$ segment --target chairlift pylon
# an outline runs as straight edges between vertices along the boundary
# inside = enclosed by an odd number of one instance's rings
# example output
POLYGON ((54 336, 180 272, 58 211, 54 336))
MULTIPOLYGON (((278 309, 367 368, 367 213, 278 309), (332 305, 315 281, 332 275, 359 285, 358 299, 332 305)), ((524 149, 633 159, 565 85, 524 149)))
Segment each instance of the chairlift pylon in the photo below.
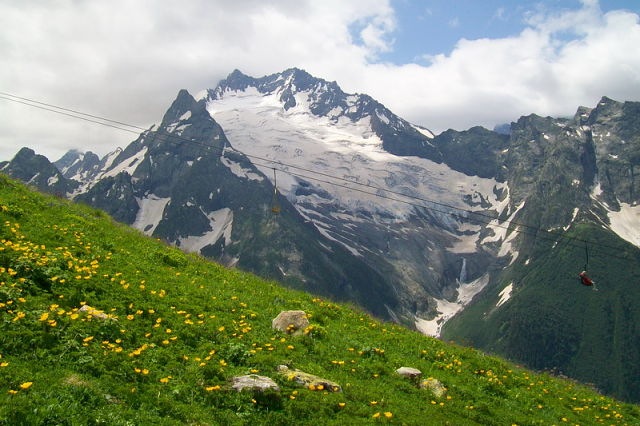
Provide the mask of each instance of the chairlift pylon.
POLYGON ((274 179, 273 183, 274 189, 272 200, 271 212, 274 214, 279 214, 281 210, 278 199, 278 193, 277 184, 276 169, 274 168, 273 167, 274 179))

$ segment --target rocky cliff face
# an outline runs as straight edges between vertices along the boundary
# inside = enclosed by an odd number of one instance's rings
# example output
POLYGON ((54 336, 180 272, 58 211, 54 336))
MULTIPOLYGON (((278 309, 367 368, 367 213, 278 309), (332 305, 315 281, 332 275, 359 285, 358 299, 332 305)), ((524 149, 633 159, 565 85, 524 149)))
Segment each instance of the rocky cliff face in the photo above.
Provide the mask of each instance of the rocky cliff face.
POLYGON ((640 310, 632 300, 640 300, 640 288, 637 277, 640 272, 640 212, 637 195, 638 141, 639 102, 620 103, 604 97, 594 109, 580 107, 573 118, 565 119, 533 116, 523 117, 511 126, 509 146, 503 157, 504 173, 510 192, 510 205, 517 208, 517 214, 511 216, 511 243, 515 251, 509 264, 495 274, 492 283, 474 303, 445 325, 443 337, 466 342, 480 348, 497 352, 537 369, 550 369, 594 384, 601 390, 632 401, 640 401, 640 382, 630 376, 640 377, 638 352, 631 349, 640 343, 640 333, 630 325, 640 322, 640 310), (585 268, 596 283, 598 291, 580 285, 576 275, 585 268))
POLYGON ((640 113, 640 102, 628 102, 620 103, 604 97, 594 109, 577 117, 584 127, 585 137, 593 143, 596 162, 596 173, 597 181, 601 186, 607 200, 612 206, 616 206, 618 201, 630 204, 637 204, 640 200, 640 182, 638 178, 638 172, 640 168, 640 124, 638 120, 640 113))

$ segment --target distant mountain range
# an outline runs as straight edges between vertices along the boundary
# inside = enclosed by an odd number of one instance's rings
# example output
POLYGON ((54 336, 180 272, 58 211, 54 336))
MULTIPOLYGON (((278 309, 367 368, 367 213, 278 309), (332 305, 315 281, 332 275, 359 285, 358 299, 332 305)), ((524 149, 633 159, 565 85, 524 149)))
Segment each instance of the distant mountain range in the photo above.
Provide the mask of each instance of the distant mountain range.
POLYGON ((25 147, 11 161, 0 165, 2 171, 41 189, 104 209, 117 220, 187 250, 314 293, 353 302, 377 316, 415 327, 426 333, 495 351, 536 368, 557 370, 624 399, 640 401, 640 231, 640 103, 602 99, 595 108, 580 107, 573 118, 527 116, 494 132, 478 126, 462 132, 450 130, 437 135, 402 119, 366 94, 345 94, 335 82, 327 82, 296 68, 257 79, 235 71, 214 88, 194 96, 182 89, 158 126, 151 127, 128 146, 101 159, 89 152, 72 151, 53 163, 25 147), (599 292, 580 285, 577 275, 585 266, 595 279, 599 292))

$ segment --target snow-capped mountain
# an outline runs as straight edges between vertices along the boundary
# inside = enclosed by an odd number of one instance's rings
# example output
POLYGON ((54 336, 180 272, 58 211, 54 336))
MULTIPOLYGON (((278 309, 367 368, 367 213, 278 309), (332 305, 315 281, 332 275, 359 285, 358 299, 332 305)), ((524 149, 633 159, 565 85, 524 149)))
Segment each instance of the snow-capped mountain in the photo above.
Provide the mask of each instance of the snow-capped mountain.
POLYGON ((439 152, 428 142, 434 135, 427 129, 415 126, 395 115, 384 106, 367 95, 361 94, 345 94, 335 82, 329 82, 312 76, 302 70, 294 68, 280 73, 256 79, 245 75, 236 70, 224 80, 214 89, 207 91, 207 99, 211 101, 226 99, 230 101, 229 93, 243 93, 247 95, 267 96, 272 105, 280 108, 292 118, 293 114, 306 112, 315 117, 322 117, 335 124, 358 123, 367 127, 367 132, 372 132, 380 137, 385 151, 399 155, 429 155, 436 161, 441 161, 439 152))
MULTIPOLYGON (((296 68, 260 78, 249 77, 236 70, 214 88, 194 96, 181 90, 160 124, 144 132, 127 147, 100 159, 90 153, 72 152, 55 163, 62 174, 44 166, 33 151, 24 150, 1 169, 28 182, 59 182, 56 190, 105 210, 118 220, 184 249, 329 297, 353 301, 378 316, 413 326, 425 333, 465 341, 541 368, 555 368, 584 379, 579 340, 590 333, 577 302, 588 299, 574 278, 585 263, 585 244, 593 265, 615 278, 611 291, 600 290, 599 297, 612 306, 640 297, 637 284, 640 237, 640 183, 637 177, 640 164, 640 103, 604 99, 593 109, 580 107, 575 117, 561 119, 531 115, 512 123, 509 132, 496 132, 477 127, 461 132, 450 130, 438 135, 404 120, 367 95, 344 93, 335 82, 327 82, 296 68), (571 325, 561 328, 572 343, 564 345, 555 324, 562 319, 571 325), (281 209, 277 215, 271 211, 275 203, 281 209)), ((619 354, 640 335, 632 329, 608 348, 608 353, 619 354)), ((620 327, 619 319, 601 310, 591 312, 603 327, 620 327)), ((626 320, 639 322, 640 311, 629 307, 626 320)), ((619 378, 629 395, 640 395, 631 384, 619 378)), ((596 365, 611 360, 589 357, 596 365)))
MULTIPOLYGON (((294 69, 255 80, 236 71, 202 97, 211 115, 224 129, 232 147, 249 156, 267 177, 276 169, 279 190, 293 203, 297 210, 327 238, 339 242, 353 254, 380 271, 382 267, 394 288, 401 288, 399 297, 411 306, 415 315, 432 319, 440 301, 455 300, 462 263, 469 257, 469 279, 487 282, 477 265, 486 265, 486 255, 477 256, 478 249, 466 234, 472 229, 459 219, 471 211, 481 211, 488 215, 500 213, 507 205, 505 184, 494 179, 469 176, 441 163, 443 156, 433 143, 434 136, 428 131, 406 122, 366 95, 344 94, 336 84, 312 77, 303 71, 294 69)), ((418 319, 419 326, 426 332, 437 332, 437 327, 418 319)), ((476 292, 483 287, 475 283, 476 292)))

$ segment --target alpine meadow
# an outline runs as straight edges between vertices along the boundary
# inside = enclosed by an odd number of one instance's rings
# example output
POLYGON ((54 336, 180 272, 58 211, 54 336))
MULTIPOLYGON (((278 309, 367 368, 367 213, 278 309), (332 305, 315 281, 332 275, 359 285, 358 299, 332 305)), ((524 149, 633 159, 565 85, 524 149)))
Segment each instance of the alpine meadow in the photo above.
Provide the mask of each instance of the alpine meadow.
POLYGON ((352 306, 336 303, 212 263, 199 255, 187 254, 113 220, 102 211, 34 191, 4 175, 0 177, 0 424, 112 424, 209 424, 214 425, 275 424, 470 424, 637 424, 640 420, 640 407, 616 401, 574 381, 537 373, 470 348, 448 344, 396 324, 380 321, 352 306), (286 310, 304 310, 309 325, 299 331, 273 329, 271 320, 286 310), (238 390, 232 386, 238 376, 271 377, 277 388, 238 390), (278 366, 286 366, 285 371, 303 371, 337 384, 332 388, 298 381, 295 375, 278 372, 278 366), (402 376, 400 367, 416 368, 420 372, 402 376))

